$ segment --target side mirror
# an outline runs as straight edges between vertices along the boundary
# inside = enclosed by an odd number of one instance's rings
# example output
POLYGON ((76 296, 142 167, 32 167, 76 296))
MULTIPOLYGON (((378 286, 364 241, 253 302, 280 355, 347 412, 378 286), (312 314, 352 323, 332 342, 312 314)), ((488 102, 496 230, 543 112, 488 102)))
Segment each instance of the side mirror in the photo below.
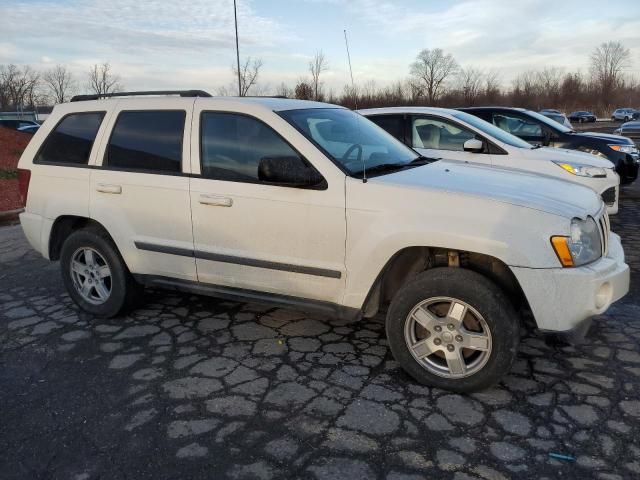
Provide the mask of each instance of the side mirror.
POLYGON ((464 151, 474 153, 481 153, 484 149, 484 144, 481 140, 473 138, 466 141, 464 143, 463 147, 464 151))
POLYGON ((324 181, 322 175, 313 168, 305 163, 301 158, 294 156, 284 156, 278 157, 262 157, 258 166, 258 176, 259 180, 270 183, 293 187, 306 188, 319 187, 324 181))

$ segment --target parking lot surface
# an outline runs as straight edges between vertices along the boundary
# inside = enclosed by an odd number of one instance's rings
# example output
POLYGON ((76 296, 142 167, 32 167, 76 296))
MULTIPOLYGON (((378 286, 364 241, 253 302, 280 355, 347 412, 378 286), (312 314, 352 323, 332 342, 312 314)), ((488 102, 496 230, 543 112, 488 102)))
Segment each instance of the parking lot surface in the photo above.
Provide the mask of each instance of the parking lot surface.
POLYGON ((623 198, 620 215, 612 221, 614 231, 621 233, 632 272, 632 292, 597 320, 583 345, 569 346, 534 333, 522 338, 521 352, 511 374, 498 387, 468 397, 418 385, 397 367, 384 340, 384 316, 348 324, 300 312, 162 291, 147 291, 143 305, 126 317, 103 321, 79 312, 64 291, 56 263, 50 264, 29 249, 19 226, 0 227, 0 476, 5 479, 182 478, 240 479, 303 478, 319 479, 522 478, 640 478, 640 291, 636 289, 640 264, 640 198, 623 198))

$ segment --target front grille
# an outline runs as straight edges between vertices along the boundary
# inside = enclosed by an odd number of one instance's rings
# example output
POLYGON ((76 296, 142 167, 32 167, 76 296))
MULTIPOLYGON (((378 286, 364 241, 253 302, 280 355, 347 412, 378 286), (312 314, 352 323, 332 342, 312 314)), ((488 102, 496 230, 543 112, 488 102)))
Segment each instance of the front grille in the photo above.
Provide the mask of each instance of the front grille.
POLYGON ((602 213, 599 217, 596 217, 596 219, 599 229, 601 241, 602 255, 603 257, 607 256, 608 252, 608 242, 609 238, 610 226, 608 215, 605 208, 602 213))
POLYGON ((616 200, 616 187, 612 187, 602 192, 601 196, 604 202, 609 206, 611 206, 615 204, 616 200))

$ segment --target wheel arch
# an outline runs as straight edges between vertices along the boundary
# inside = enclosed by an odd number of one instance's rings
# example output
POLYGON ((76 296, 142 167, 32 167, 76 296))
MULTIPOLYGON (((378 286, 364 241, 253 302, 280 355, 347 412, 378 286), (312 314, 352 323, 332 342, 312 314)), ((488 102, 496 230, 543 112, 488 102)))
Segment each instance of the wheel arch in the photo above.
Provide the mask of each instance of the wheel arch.
POLYGON ((81 229, 92 228, 101 230, 114 244, 113 239, 109 234, 105 227, 97 221, 87 217, 71 215, 64 215, 56 218, 52 226, 49 237, 48 248, 49 259, 53 261, 59 260, 62 246, 67 238, 74 232, 81 229))
POLYGON ((477 272, 492 281, 505 292, 515 308, 528 308, 528 303, 520 284, 508 265, 498 258, 485 254, 463 250, 421 246, 404 247, 391 256, 379 273, 365 298, 362 309, 364 317, 372 317, 378 312, 381 306, 388 304, 399 289, 418 274, 432 268, 441 267, 462 268, 477 272))

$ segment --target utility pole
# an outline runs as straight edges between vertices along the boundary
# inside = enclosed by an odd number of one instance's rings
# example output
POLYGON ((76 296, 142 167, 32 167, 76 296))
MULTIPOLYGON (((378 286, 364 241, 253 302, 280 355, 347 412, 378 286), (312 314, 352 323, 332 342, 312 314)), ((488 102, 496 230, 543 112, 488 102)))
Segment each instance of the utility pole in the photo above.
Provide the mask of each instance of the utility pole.
POLYGON ((238 89, 238 96, 242 96, 241 83, 240 63, 239 52, 238 30, 237 17, 237 13, 236 0, 234 0, 234 10, 235 32, 236 49, 237 63, 238 89))

